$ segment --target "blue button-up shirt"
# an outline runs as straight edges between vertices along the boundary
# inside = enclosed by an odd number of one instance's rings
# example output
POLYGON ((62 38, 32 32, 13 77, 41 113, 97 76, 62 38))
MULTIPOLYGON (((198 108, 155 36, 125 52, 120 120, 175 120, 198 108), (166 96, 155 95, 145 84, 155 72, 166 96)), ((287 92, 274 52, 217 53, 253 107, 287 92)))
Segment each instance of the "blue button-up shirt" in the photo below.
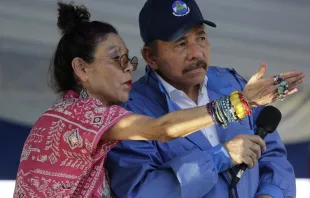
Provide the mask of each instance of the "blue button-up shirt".
MULTIPOLYGON (((209 198, 218 197, 223 198, 228 197, 228 186, 231 180, 226 171, 232 167, 230 158, 226 155, 222 144, 230 140, 238 134, 254 134, 256 126, 255 121, 262 108, 255 108, 252 115, 239 122, 230 123, 227 129, 216 126, 217 133, 221 144, 213 147, 200 130, 186 137, 173 140, 165 143, 157 141, 124 141, 108 153, 107 167, 113 192, 119 198, 129 198, 133 197, 150 198, 209 198)), ((237 190, 240 198, 252 198, 264 193, 275 198, 295 197, 296 191, 294 172, 292 167, 286 158, 286 151, 277 131, 265 137, 267 149, 261 156, 257 164, 251 169, 246 170, 237 186, 237 190)), ((147 66, 145 75, 134 84, 129 100, 123 107, 136 113, 154 117, 158 117, 181 108, 171 100, 154 72, 147 66)), ((210 100, 214 100, 237 90, 241 91, 247 82, 232 69, 217 67, 210 67, 207 73, 208 81, 207 87, 210 100)))

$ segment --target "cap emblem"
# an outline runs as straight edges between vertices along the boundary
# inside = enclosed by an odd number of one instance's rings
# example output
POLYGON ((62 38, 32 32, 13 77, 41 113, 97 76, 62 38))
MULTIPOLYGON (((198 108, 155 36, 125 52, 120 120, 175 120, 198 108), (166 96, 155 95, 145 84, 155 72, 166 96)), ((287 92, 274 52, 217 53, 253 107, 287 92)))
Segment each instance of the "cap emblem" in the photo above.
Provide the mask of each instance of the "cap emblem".
POLYGON ((178 16, 183 16, 187 15, 190 11, 190 8, 182 1, 175 1, 172 5, 173 15, 177 16, 180 17, 178 16))

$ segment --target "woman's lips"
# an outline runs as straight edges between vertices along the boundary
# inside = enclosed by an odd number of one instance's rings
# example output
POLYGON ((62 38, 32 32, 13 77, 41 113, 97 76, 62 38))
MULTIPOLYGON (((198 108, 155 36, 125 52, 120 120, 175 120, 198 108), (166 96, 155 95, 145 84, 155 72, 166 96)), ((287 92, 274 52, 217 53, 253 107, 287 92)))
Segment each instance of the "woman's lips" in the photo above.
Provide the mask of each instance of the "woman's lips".
POLYGON ((127 81, 124 83, 130 87, 132 87, 132 80, 128 80, 130 81, 127 81))

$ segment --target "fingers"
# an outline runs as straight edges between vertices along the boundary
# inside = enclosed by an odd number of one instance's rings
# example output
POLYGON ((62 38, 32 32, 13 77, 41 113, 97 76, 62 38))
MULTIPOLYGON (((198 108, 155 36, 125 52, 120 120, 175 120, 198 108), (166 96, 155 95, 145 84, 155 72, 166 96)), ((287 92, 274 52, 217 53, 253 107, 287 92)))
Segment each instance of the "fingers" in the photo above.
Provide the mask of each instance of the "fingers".
POLYGON ((242 160, 243 162, 243 163, 247 164, 249 168, 253 168, 256 163, 260 157, 261 155, 261 151, 264 147, 265 149, 265 144, 263 140, 258 136, 254 135, 250 135, 249 137, 248 135, 249 140, 248 145, 248 149, 246 149, 242 160))
MULTIPOLYGON (((266 104, 270 104, 277 100, 278 94, 278 90, 279 85, 273 85, 268 88, 262 91, 261 93, 261 97, 264 97, 264 100, 266 104)), ((300 80, 300 76, 297 81, 290 84, 290 82, 287 82, 289 86, 289 92, 287 94, 283 94, 284 97, 294 94, 298 92, 298 90, 299 89, 295 88, 303 82, 303 78, 301 79, 300 80)))
MULTIPOLYGON (((278 98, 278 93, 276 92, 272 94, 271 95, 269 103, 270 104, 277 100, 278 98)), ((290 90, 289 91, 288 93, 283 95, 285 97, 289 95, 291 95, 299 91, 297 90, 299 89, 295 88, 290 90)))
MULTIPOLYGON (((290 72, 282 73, 280 74, 283 78, 288 84, 290 89, 294 88, 302 83, 303 83, 304 77, 305 79, 305 74, 301 72, 296 71, 292 71, 290 72)), ((272 77, 264 79, 266 80, 266 85, 270 85, 268 86, 274 85, 274 78, 272 77)))
MULTIPOLYGON (((295 77, 291 78, 286 81, 289 87, 289 92, 283 96, 287 97, 286 96, 294 94, 298 92, 298 89, 296 87, 302 83, 304 78, 304 76, 298 76, 300 77, 295 77)), ((278 89, 279 85, 274 85, 272 86, 266 90, 265 91, 265 96, 269 94, 271 94, 270 97, 270 103, 274 102, 277 98, 278 94, 277 91, 277 87, 278 89)))
POLYGON ((254 143, 253 143, 251 147, 250 146, 251 151, 255 154, 255 160, 258 160, 260 158, 261 154, 261 147, 258 145, 254 143))
POLYGON ((257 73, 256 73, 251 77, 249 81, 250 83, 252 82, 260 79, 263 78, 263 77, 267 70, 267 64, 264 62, 262 62, 260 67, 257 73))
POLYGON ((282 76, 284 80, 286 80, 293 77, 300 76, 305 76, 305 74, 301 72, 297 71, 292 71, 288 72, 282 73, 279 75, 282 76))
POLYGON ((256 75, 257 75, 256 78, 259 79, 263 78, 263 77, 266 72, 267 68, 267 64, 264 62, 262 62, 260 67, 256 75))
POLYGON ((250 150, 249 149, 248 153, 243 156, 243 164, 244 162, 247 166, 248 164, 248 168, 253 168, 253 167, 256 163, 257 159, 256 158, 256 154, 250 150))
POLYGON ((243 163, 247 164, 249 168, 252 168, 256 163, 260 157, 261 155, 261 150, 265 150, 266 146, 264 142, 259 136, 255 135, 251 135, 243 134, 244 135, 239 135, 235 137, 231 140, 227 142, 223 145, 230 155, 233 166, 236 165, 243 163))
POLYGON ((278 93, 274 93, 272 96, 272 102, 271 103, 277 100, 278 96, 278 93))
POLYGON ((291 95, 299 91, 297 90, 299 89, 295 88, 291 90, 287 93, 287 95, 291 95))
POLYGON ((304 79, 304 76, 297 76, 299 77, 294 77, 287 80, 286 81, 289 87, 289 89, 292 89, 298 86, 303 83, 304 79))
POLYGON ((291 86, 289 83, 289 88, 292 89, 298 86, 304 82, 304 81, 305 80, 301 79, 297 81, 292 83, 291 86))
POLYGON ((298 75, 290 77, 286 79, 284 79, 285 81, 291 84, 296 82, 305 78, 305 75, 303 74, 299 75, 298 75))
POLYGON ((262 150, 265 151, 266 149, 266 145, 263 139, 257 135, 250 135, 252 136, 248 136, 248 139, 252 142, 259 145, 262 150))
POLYGON ((243 159, 244 163, 246 163, 250 169, 251 168, 257 163, 255 162, 257 162, 261 155, 261 148, 258 144, 251 142, 250 143, 249 148, 246 152, 246 154, 243 159))
POLYGON ((255 163, 255 162, 249 155, 245 155, 243 158, 243 163, 247 164, 248 168, 250 168, 250 169, 254 167, 255 163))

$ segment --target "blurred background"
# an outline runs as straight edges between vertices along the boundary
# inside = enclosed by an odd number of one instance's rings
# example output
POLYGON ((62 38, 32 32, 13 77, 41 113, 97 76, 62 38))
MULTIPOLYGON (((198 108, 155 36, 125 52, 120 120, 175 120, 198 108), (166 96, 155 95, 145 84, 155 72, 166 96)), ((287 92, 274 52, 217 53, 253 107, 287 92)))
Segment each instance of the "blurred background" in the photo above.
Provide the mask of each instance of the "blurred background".
MULTIPOLYGON (((310 0, 196 0, 200 7, 205 18, 215 22, 219 27, 207 29, 211 45, 211 65, 235 68, 243 77, 248 78, 257 71, 261 61, 265 61, 268 65, 267 76, 272 76, 281 72, 296 70, 306 73, 307 77, 298 94, 288 98, 283 102, 277 102, 273 104, 281 110, 283 117, 279 129, 280 134, 287 147, 288 153, 288 158, 294 167, 297 180, 298 198, 305 197, 310 198, 310 145, 310 31, 310 0)), ((60 38, 56 25, 57 13, 56 0, 0 0, 0 130, 1 134, 0 143, 0 197, 12 197, 14 182, 24 141, 30 131, 32 125, 44 111, 60 98, 48 87, 48 69, 52 55, 60 38)), ((84 4, 90 11, 92 15, 91 19, 109 22, 116 26, 130 50, 130 55, 137 55, 140 59, 138 70, 134 74, 135 80, 144 74, 145 63, 142 59, 140 52, 142 45, 138 25, 138 13, 146 0, 96 0, 88 1, 75 0, 75 4, 84 4)))

